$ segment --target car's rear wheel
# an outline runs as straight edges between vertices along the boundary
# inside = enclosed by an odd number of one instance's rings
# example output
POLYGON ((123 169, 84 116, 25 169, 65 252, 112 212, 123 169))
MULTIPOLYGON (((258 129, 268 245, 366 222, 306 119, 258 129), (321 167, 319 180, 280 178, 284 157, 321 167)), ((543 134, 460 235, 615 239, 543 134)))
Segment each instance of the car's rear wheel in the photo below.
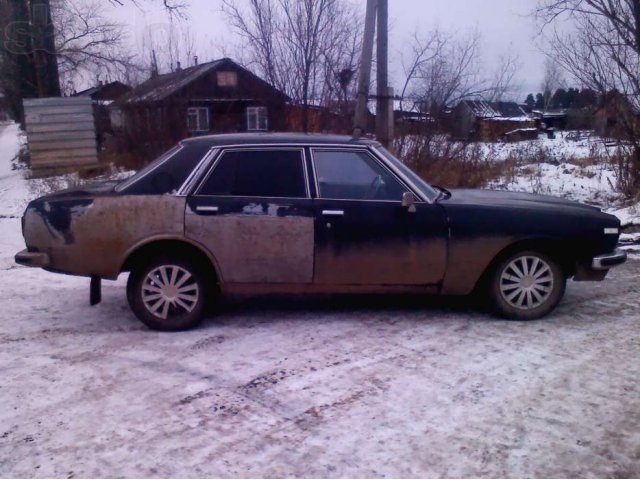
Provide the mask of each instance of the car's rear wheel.
POLYGON ((506 318, 521 320, 531 320, 539 318, 552 311, 563 297, 566 285, 566 278, 558 263, 548 256, 539 252, 528 250, 512 254, 503 259, 497 266, 491 279, 490 294, 497 313, 506 318))
POLYGON ((206 304, 207 288, 206 278, 202 271, 191 262, 180 258, 157 258, 149 261, 132 270, 128 280, 127 289, 127 297, 131 308, 138 318, 151 329, 163 331, 178 331, 192 328, 199 324, 203 317, 206 304))

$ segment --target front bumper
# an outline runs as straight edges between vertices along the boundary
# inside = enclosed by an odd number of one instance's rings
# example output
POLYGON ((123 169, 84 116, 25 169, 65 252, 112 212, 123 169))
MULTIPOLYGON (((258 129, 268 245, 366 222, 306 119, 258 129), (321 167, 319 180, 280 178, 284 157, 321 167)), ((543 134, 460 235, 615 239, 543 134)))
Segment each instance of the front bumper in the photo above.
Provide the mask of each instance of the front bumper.
POLYGON ((15 262, 18 264, 31 267, 35 267, 44 268, 50 266, 50 259, 48 254, 40 252, 30 252, 26 249, 21 251, 15 255, 15 262))
POLYGON ((627 258, 627 253, 619 249, 617 249, 612 252, 594 257, 592 261, 591 268, 595 270, 608 270, 608 269, 621 264, 625 262, 627 258))

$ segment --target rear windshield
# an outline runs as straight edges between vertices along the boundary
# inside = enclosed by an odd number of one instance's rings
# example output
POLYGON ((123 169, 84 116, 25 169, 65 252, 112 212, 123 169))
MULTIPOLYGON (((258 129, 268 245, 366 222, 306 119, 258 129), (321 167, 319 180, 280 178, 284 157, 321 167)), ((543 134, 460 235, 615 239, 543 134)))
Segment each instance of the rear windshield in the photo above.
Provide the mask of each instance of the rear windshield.
POLYGON ((160 195, 174 192, 179 189, 199 162, 210 149, 209 145, 198 143, 185 143, 173 148, 155 160, 124 182, 118 185, 115 189, 119 193, 134 195, 160 195))

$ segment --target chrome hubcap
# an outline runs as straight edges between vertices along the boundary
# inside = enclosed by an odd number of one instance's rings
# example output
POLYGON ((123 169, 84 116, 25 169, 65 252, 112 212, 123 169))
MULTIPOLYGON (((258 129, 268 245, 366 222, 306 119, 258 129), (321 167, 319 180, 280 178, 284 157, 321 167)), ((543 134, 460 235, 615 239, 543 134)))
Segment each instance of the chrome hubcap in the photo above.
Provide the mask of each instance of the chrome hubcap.
POLYGON ((504 300, 513 307, 523 310, 533 309, 541 305, 550 297, 553 290, 554 283, 552 270, 548 263, 536 256, 522 256, 511 261, 502 272, 500 279, 500 291, 504 300))
POLYGON ((191 312, 195 307, 199 298, 199 287, 193 275, 184 268, 174 265, 163 265, 151 271, 145 278, 142 288, 142 297, 145 307, 154 315, 162 319, 167 319, 168 315, 184 312, 191 312))

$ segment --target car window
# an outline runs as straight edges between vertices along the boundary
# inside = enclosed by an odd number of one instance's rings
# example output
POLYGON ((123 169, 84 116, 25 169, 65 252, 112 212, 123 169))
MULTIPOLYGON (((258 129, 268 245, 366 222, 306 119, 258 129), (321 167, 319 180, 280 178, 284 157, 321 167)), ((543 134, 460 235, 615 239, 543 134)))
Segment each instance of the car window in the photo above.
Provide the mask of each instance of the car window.
POLYGON ((195 167, 209 150, 211 146, 204 143, 186 143, 169 151, 127 180, 116 187, 116 191, 126 194, 135 195, 160 195, 174 192, 180 188, 195 167))
POLYGON ((331 199, 376 200, 390 200, 401 201, 403 193, 406 189, 380 164, 366 152, 358 151, 329 151, 315 150, 314 155, 314 162, 320 197, 331 199))
POLYGON ((215 166, 213 171, 207 178, 199 190, 198 195, 212 195, 266 197, 297 198, 307 197, 302 154, 301 150, 274 150, 246 150, 225 152, 215 166))

